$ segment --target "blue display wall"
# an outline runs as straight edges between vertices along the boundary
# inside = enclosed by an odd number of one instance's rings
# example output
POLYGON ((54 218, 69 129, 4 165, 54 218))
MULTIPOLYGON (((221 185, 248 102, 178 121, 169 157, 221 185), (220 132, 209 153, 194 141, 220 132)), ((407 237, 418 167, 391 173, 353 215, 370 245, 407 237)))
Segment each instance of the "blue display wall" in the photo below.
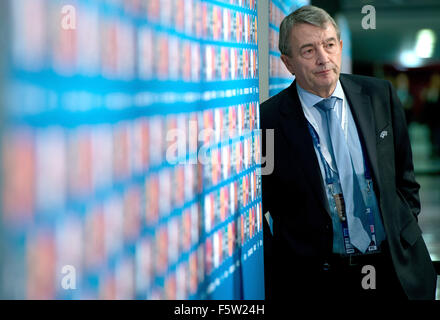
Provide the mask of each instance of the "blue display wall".
POLYGON ((260 144, 258 90, 257 0, 119 0, 105 1, 9 0, 2 3, 2 28, 7 40, 1 57, 5 67, 0 76, 2 113, 1 128, 1 298, 16 299, 264 299, 264 294, 260 165, 260 144))
POLYGON ((290 85, 294 79, 294 77, 286 68, 280 58, 281 54, 278 48, 279 36, 279 28, 282 21, 289 14, 302 6, 310 4, 310 0, 270 0, 269 3, 269 96, 272 96, 278 93, 290 85))

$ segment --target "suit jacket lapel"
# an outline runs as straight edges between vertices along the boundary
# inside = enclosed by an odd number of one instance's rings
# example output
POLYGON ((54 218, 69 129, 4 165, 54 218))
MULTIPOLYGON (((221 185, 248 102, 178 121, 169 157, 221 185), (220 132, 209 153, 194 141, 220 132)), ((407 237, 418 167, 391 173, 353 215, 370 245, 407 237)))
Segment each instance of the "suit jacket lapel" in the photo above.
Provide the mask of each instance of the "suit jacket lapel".
POLYGON ((280 105, 279 108, 281 115, 281 127, 284 134, 287 139, 292 146, 292 150, 298 153, 292 155, 299 160, 297 163, 302 164, 302 169, 305 177, 304 181, 306 185, 303 187, 310 187, 313 194, 316 195, 317 199, 323 206, 329 216, 330 212, 319 165, 313 145, 313 142, 307 126, 307 121, 302 110, 301 104, 296 89, 296 81, 294 81, 288 90, 288 98, 286 103, 280 105))
POLYGON ((376 130, 373 110, 371 103, 370 97, 362 92, 362 87, 344 75, 340 75, 340 81, 344 91, 344 93, 350 105, 354 120, 356 124, 360 140, 365 147, 369 163, 373 178, 380 190, 379 170, 378 169, 376 143, 376 130))

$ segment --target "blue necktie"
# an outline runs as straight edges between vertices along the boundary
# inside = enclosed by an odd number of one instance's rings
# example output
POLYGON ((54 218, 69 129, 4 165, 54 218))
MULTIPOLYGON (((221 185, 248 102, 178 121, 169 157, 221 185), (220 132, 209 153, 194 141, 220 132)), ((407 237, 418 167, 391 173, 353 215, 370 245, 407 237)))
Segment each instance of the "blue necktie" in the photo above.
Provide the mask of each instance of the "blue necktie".
MULTIPOLYGON (((324 111, 327 117, 329 132, 337 169, 342 190, 345 203, 346 215, 349 234, 351 244, 363 253, 367 250, 371 240, 368 233, 364 229, 361 219, 355 215, 354 192, 355 187, 354 182, 354 171, 347 143, 339 120, 337 117, 334 107, 338 97, 333 97, 325 99, 314 105, 324 111)), ((358 212, 358 214, 362 214, 365 212, 358 212)))

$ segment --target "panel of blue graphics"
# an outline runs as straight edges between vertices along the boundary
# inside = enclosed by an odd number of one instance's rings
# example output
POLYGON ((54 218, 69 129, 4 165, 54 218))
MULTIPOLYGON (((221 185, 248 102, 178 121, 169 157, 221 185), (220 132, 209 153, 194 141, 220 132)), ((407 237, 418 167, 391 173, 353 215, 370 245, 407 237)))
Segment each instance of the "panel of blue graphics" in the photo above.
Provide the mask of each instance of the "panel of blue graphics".
POLYGON ((7 67, 3 75, 5 115, 3 124, 1 157, 4 170, 2 181, 2 236, 5 243, 3 270, 7 276, 2 288, 6 298, 119 299, 264 299, 260 159, 260 144, 258 96, 257 4, 255 0, 237 0, 75 1, 68 7, 60 0, 8 0, 6 4, 9 45, 6 51, 7 67))
POLYGON ((281 54, 278 47, 279 41, 279 28, 282 21, 285 17, 295 10, 305 5, 311 4, 309 0, 270 0, 269 3, 269 96, 273 96, 289 86, 293 82, 294 78, 287 69, 280 58, 281 54))

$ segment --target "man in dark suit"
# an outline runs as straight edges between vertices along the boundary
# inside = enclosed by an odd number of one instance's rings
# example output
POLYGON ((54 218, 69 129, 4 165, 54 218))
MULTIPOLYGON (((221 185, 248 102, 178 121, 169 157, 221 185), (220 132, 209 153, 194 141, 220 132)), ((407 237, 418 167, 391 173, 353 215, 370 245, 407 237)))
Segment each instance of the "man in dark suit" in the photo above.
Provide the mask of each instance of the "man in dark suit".
POLYGON ((279 46, 283 63, 296 78, 292 85, 261 104, 261 129, 274 129, 274 139, 263 139, 263 154, 275 162, 272 174, 262 176, 263 210, 273 221, 273 234, 265 227, 265 270, 267 299, 314 298, 323 299, 370 298, 397 299, 433 299, 435 294, 436 275, 417 222, 417 217, 420 211, 419 186, 414 177, 411 148, 403 110, 394 90, 389 82, 369 77, 344 74, 340 74, 342 43, 337 25, 325 11, 313 6, 305 6, 288 15, 281 24, 279 46), (266 147, 273 142, 273 148, 266 147))

